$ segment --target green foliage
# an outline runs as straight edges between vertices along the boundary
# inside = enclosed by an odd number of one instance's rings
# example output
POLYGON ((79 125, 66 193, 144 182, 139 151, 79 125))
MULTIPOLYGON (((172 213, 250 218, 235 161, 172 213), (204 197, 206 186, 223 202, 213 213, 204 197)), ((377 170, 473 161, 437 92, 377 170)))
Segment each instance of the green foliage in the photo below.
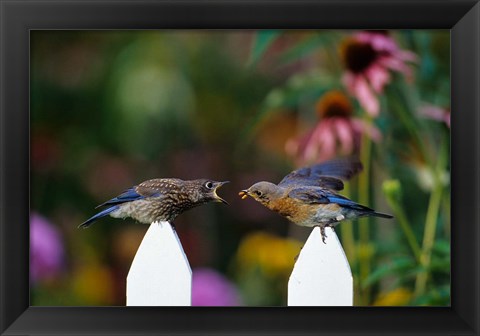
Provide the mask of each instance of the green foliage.
POLYGON ((267 50, 270 45, 280 36, 281 32, 273 30, 265 30, 257 33, 252 47, 249 60, 249 64, 252 65, 256 64, 267 50))

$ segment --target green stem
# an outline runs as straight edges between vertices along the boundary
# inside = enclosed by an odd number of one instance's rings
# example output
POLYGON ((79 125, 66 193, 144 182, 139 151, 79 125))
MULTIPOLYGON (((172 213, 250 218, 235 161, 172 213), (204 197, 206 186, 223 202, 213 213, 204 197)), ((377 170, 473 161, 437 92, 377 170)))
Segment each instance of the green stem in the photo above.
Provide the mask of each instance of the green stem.
POLYGON ((415 285, 415 294, 417 297, 424 294, 425 292, 429 274, 428 270, 431 260, 431 254, 435 239, 435 235, 438 217, 444 189, 440 176, 440 172, 442 172, 446 164, 448 156, 448 141, 444 140, 441 147, 439 158, 437 163, 437 167, 431 167, 434 180, 434 187, 430 197, 429 204, 427 211, 423 241, 422 246, 422 252, 420 258, 420 263, 424 269, 417 274, 415 285))
POLYGON ((387 198, 386 198, 389 205, 392 209, 394 213, 395 218, 399 223, 402 230, 408 242, 414 256, 418 262, 420 262, 421 254, 421 250, 414 233, 404 211, 402 206, 398 201, 393 195, 386 194, 387 198))
MULTIPOLYGON (((352 265, 355 261, 356 256, 355 251, 355 243, 354 238, 353 225, 351 221, 345 221, 340 225, 341 230, 342 244, 344 248, 347 258, 352 265)), ((345 184, 344 195, 350 199, 350 187, 349 182, 345 184)))
MULTIPOLYGON (((360 247, 362 251, 359 256, 360 283, 363 283, 370 273, 371 265, 371 255, 369 245, 370 240, 369 217, 359 218, 359 239, 360 247)), ((370 178, 371 144, 371 140, 368 136, 363 136, 361 146, 361 161, 364 167, 364 172, 359 177, 359 182, 358 186, 359 190, 359 204, 369 204, 370 192, 369 194, 370 178)), ((368 305, 370 302, 370 287, 368 286, 364 288, 362 298, 362 305, 368 305)), ((371 124, 371 118, 366 121, 371 124)))
MULTIPOLYGON (((447 192, 445 195, 442 207, 443 208, 444 218, 448 219, 451 218, 451 211, 450 207, 451 205, 450 193, 447 192)), ((445 220, 444 233, 446 237, 450 237, 451 235, 451 231, 450 222, 445 220)))
POLYGON ((395 94, 391 95, 392 99, 390 100, 394 111, 396 112, 396 115, 415 141, 423 159, 431 168, 433 165, 433 160, 425 146, 425 139, 422 139, 421 134, 425 134, 425 132, 419 132, 423 128, 421 120, 416 118, 406 110, 415 111, 418 104, 415 93, 412 89, 408 87, 404 81, 400 81, 399 86, 400 92, 394 92, 395 94))
POLYGON ((422 247, 422 252, 420 258, 420 263, 423 267, 423 270, 417 274, 415 286, 415 297, 424 294, 429 273, 427 270, 430 264, 431 258, 431 254, 435 238, 435 234, 439 208, 441 203, 443 188, 440 183, 437 183, 431 195, 427 212, 424 235, 422 247))

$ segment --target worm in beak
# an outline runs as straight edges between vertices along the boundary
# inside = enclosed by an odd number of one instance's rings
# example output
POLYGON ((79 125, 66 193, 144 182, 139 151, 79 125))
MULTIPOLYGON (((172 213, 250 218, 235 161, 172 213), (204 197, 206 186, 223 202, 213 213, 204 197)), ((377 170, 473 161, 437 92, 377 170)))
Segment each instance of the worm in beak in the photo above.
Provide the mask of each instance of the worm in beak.
POLYGON ((249 193, 248 190, 243 190, 239 192, 239 197, 240 195, 242 200, 248 197, 249 193))

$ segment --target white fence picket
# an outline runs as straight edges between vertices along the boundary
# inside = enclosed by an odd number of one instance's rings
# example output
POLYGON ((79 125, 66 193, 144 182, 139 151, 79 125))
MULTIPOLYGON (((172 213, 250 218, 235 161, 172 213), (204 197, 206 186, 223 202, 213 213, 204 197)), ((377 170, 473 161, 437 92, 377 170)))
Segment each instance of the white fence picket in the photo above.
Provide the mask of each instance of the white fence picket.
POLYGON ((154 222, 150 226, 143 239, 138 249, 127 277, 126 302, 127 306, 191 306, 191 298, 192 272, 187 258, 177 235, 168 222, 154 222))
POLYGON ((319 227, 315 227, 311 233, 300 253, 290 277, 288 285, 288 306, 353 306, 353 280, 349 264, 342 247, 334 231, 330 228, 326 228, 326 244, 323 243, 319 227))

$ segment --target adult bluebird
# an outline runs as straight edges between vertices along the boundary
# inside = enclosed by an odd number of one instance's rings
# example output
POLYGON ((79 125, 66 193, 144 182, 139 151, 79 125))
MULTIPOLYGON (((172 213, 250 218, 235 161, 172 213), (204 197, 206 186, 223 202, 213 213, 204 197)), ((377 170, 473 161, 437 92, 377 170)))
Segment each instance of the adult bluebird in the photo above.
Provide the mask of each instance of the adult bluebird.
POLYGON ((373 216, 385 218, 393 218, 393 216, 375 211, 336 193, 344 188, 343 180, 347 180, 362 170, 362 164, 355 158, 338 158, 323 163, 298 169, 285 176, 278 185, 264 181, 256 183, 246 190, 242 190, 239 194, 243 199, 249 196, 261 204, 285 217, 297 225, 309 227, 320 226, 323 241, 325 244, 325 227, 333 228, 340 222, 346 219, 352 219, 365 216, 373 216))
POLYGON ((105 202, 97 207, 106 206, 106 209, 98 213, 83 223, 79 227, 85 228, 91 225, 95 220, 108 215, 115 218, 123 218, 130 217, 142 223, 149 224, 156 221, 166 221, 171 222, 180 214, 194 207, 210 202, 220 202, 228 204, 226 201, 217 195, 217 189, 229 181, 221 182, 205 179, 201 179, 186 181, 175 178, 159 178, 145 181, 127 190, 120 195, 105 202))

